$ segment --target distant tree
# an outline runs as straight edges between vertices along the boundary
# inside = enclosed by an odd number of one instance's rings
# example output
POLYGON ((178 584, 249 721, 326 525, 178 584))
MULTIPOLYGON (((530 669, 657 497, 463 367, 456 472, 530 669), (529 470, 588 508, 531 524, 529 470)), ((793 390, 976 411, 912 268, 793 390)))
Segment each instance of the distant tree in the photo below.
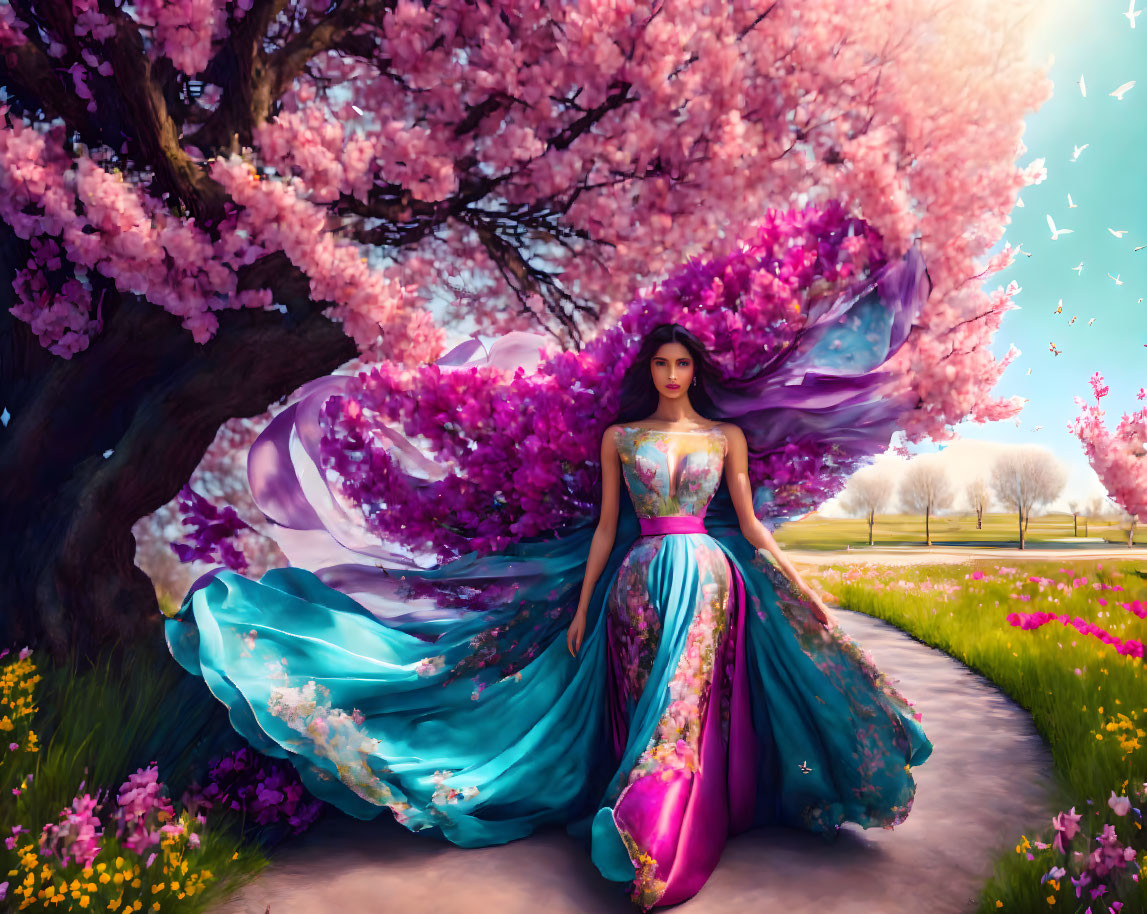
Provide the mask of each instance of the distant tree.
POLYGON ((1043 448, 1029 447, 1013 450, 996 459, 992 469, 991 478, 992 489, 996 498, 1009 509, 1017 512, 1020 549, 1026 548, 1026 533, 1031 510, 1036 505, 1049 503, 1059 496, 1066 481, 1067 471, 1052 454, 1043 448))
POLYGON ((984 512, 990 504, 991 497, 986 482, 982 479, 978 478, 966 487, 965 494, 969 505, 976 515, 977 521, 977 530, 982 530, 982 520, 984 512))
POLYGON ((850 478, 841 497, 841 506, 848 514, 864 514, 868 525, 868 545, 873 546, 873 530, 875 513, 885 505, 891 496, 894 488, 893 480, 883 472, 870 467, 855 474, 850 478))
POLYGON ((910 462, 900 486, 899 495, 902 509, 909 513, 918 514, 923 513, 925 517, 925 545, 931 545, 930 532, 930 517, 934 512, 948 507, 954 502, 954 496, 950 481, 943 467, 933 458, 918 458, 910 462))
POLYGON ((1076 500, 1073 500, 1068 503, 1068 506, 1073 518, 1073 536, 1078 536, 1078 516, 1080 507, 1080 503, 1076 500))

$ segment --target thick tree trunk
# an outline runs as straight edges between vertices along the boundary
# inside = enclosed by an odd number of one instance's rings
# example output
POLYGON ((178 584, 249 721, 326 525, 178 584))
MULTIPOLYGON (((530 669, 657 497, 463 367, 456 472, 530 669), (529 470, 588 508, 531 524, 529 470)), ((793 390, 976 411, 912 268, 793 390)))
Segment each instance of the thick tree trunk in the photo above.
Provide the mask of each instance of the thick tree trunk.
POLYGON ((1019 527, 1019 548, 1025 548, 1025 526, 1023 509, 1021 508, 1018 513, 1019 527))
POLYGON ((94 660, 98 652, 119 640, 157 629, 161 620, 151 581, 134 563, 133 523, 177 496, 223 423, 233 417, 257 415, 307 381, 326 374, 358 355, 353 342, 306 297, 306 281, 285 261, 275 254, 254 267, 258 279, 275 274, 276 300, 288 306, 288 312, 221 311, 219 335, 206 345, 197 345, 175 316, 134 297, 119 298, 111 289, 103 299, 103 330, 86 350, 66 360, 44 351, 26 323, 10 316, 14 252, 21 248, 9 238, 0 241, 0 409, 7 407, 11 420, 0 431, 0 517, 0 646, 45 649, 60 663, 71 647, 82 662, 94 660))
POLYGON ((874 512, 870 512, 868 519, 868 545, 871 546, 873 545, 874 512))
POLYGON ((926 523, 926 545, 931 545, 930 534, 930 511, 926 509, 925 519, 926 523))

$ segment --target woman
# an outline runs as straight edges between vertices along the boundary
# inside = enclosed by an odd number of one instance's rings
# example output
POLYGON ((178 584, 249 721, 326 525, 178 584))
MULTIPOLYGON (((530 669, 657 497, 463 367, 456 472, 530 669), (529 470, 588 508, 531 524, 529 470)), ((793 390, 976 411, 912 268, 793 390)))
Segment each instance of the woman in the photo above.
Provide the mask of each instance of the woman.
MULTIPOLYGON (((734 383, 720 378, 696 339, 676 325, 653 329, 625 379, 619 420, 602 439, 601 515, 493 552, 470 552, 430 568, 353 532, 336 500, 320 497, 318 416, 325 403, 354 379, 334 376, 314 382, 263 431, 248 456, 252 493, 296 567, 272 569, 256 582, 225 568, 202 576, 164 627, 172 655, 229 706, 231 723, 259 752, 292 761, 309 792, 364 820, 388 808, 405 827, 467 847, 506 843, 552 823, 585 840, 594 863, 644 910, 689 898, 713 871, 728 833, 763 824, 789 825, 832 837, 844 821, 889 827, 905 819, 915 791, 909 767, 924 762, 932 748, 907 703, 837 628, 756 519, 746 477, 746 451, 758 455, 779 437, 839 425, 837 454, 873 452, 906 402, 890 395, 880 366, 902 343, 922 298, 922 262, 909 257, 847 299, 811 308, 802 331, 781 356, 734 383), (758 554, 769 549, 791 582, 758 554), (710 421, 706 417, 739 416, 739 423, 710 421), (832 363, 829 383, 815 368, 832 363)), ((419 453, 397 430, 386 431, 411 468, 405 479, 418 486, 419 453)), ((488 359, 521 365, 520 338, 496 342, 488 359)), ((463 371, 458 350, 439 363, 463 371)))
MULTIPOLYGON (((741 534, 752 547, 769 551, 805 599, 811 615, 826 627, 835 623, 821 600, 804 582, 753 512, 746 438, 737 424, 707 420, 691 401, 710 401, 700 380, 719 384, 719 375, 695 337, 677 324, 656 327, 645 339, 624 384, 621 417, 603 435, 601 513, 591 545, 578 607, 566 638, 573 654, 582 645, 592 592, 614 544, 619 506, 619 463, 641 526, 641 536, 626 553, 607 596, 608 702, 613 753, 622 759, 618 775, 593 823, 593 859, 607 879, 632 883, 632 899, 644 909, 685 900, 700 888, 717 863, 727 833, 778 818, 817 828, 839 828, 839 819, 850 817, 846 801, 833 810, 822 791, 844 781, 878 796, 876 785, 865 785, 859 767, 850 770, 859 733, 834 732, 827 724, 840 707, 818 714, 809 706, 823 686, 814 664, 793 651, 768 657, 763 644, 745 654, 745 583, 737 560, 705 531, 704 514, 724 473, 741 534), (777 737, 801 744, 805 774, 823 779, 818 788, 783 800, 779 793, 777 737), (749 678, 753 677, 757 695, 750 697, 749 678), (767 718, 784 717, 783 728, 767 718)), ((899 821, 911 805, 911 778, 895 775, 894 801, 882 810, 869 805, 857 820, 866 825, 899 821)), ((913 754, 892 740, 879 750, 899 768, 928 754, 922 740, 913 754)), ((869 685, 869 711, 880 692, 869 685)), ((785 643, 795 646, 798 638, 790 631, 785 643)), ((882 722, 895 731, 895 717, 882 722)))

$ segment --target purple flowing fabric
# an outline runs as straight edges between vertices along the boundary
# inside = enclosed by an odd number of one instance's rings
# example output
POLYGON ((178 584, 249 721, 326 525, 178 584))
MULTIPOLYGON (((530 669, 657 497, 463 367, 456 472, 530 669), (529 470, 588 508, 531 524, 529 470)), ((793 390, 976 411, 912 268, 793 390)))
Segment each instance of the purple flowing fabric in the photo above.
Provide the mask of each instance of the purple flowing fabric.
MULTIPOLYGON (((380 543, 378 536, 344 510, 320 468, 320 411, 327 398, 345 392, 355 375, 333 375, 310 381, 293 394, 295 401, 275 416, 251 446, 248 458, 248 481, 254 502, 272 525, 270 534, 293 566, 311 571, 327 586, 351 596, 381 619, 425 620, 455 617, 462 613, 441 606, 416 610, 380 595, 387 569, 425 569, 435 566, 434 557, 380 543)), ((434 363, 444 371, 494 367, 511 372, 521 367, 526 373, 533 373, 551 342, 542 335, 513 331, 495 340, 488 352, 477 338, 462 341, 434 363)), ((424 479, 440 479, 447 472, 412 443, 396 428, 379 424, 378 428, 393 444, 392 454, 406 472, 424 479)), ((197 587, 219 571, 215 568, 192 586, 197 587)))

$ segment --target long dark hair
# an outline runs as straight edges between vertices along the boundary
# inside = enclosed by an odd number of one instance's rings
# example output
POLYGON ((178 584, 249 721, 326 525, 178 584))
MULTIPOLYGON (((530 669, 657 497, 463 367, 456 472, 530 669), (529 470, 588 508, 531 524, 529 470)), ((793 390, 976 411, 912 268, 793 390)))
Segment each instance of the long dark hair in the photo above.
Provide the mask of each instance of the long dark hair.
POLYGON ((723 419, 713 401, 710 391, 716 389, 721 383, 722 373, 698 338, 681 324, 665 323, 657 326, 646 335, 637 354, 622 380, 618 412, 613 424, 631 422, 647 418, 658 406, 660 396, 652 378, 650 362, 659 348, 665 343, 674 342, 682 344, 688 351, 694 362, 694 376, 697 381, 696 386, 690 385, 687 394, 692 405, 702 416, 714 421, 723 419))

